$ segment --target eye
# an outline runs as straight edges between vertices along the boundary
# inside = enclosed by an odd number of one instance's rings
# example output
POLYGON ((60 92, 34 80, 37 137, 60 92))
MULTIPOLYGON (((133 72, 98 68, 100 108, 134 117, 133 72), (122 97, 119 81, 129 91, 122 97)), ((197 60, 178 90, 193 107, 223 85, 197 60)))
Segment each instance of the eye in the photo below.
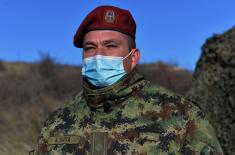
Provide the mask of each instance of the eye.
POLYGON ((108 44, 107 47, 110 48, 116 48, 118 46, 114 44, 108 44))
POLYGON ((83 48, 85 52, 86 51, 90 51, 95 48, 92 46, 87 46, 83 48))

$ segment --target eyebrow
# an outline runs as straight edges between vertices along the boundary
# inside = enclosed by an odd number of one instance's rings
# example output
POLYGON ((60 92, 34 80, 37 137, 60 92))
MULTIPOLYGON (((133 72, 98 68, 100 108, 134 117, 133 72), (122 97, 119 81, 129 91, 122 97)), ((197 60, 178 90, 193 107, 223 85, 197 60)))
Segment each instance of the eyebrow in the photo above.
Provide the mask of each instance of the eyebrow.
MULTIPOLYGON (((111 43, 120 44, 120 41, 119 41, 115 39, 110 39, 102 41, 102 45, 106 45, 111 43)), ((96 46, 96 43, 92 41, 85 41, 83 45, 83 47, 88 45, 92 45, 96 46)))
POLYGON ((112 43, 119 44, 120 44, 120 41, 119 41, 115 39, 108 39, 110 40, 105 40, 101 43, 105 45, 112 43))
POLYGON ((87 46, 88 45, 94 45, 95 47, 95 43, 91 41, 86 41, 85 43, 84 41, 83 47, 87 46))

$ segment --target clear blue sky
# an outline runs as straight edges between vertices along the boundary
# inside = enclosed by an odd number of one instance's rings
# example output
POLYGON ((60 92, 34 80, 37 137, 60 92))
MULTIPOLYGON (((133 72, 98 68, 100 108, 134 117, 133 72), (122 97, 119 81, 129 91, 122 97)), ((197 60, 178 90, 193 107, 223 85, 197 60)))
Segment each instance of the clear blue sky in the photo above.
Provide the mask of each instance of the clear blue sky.
POLYGON ((102 5, 114 5, 131 11, 137 23, 137 45, 141 51, 141 63, 161 61, 176 62, 180 66, 189 69, 194 69, 201 52, 201 47, 207 38, 215 34, 220 34, 227 30, 235 25, 235 0, 108 0, 18 0, 0 0, 0 59, 7 61, 20 61, 37 62, 40 57, 39 52, 48 52, 58 63, 81 65, 81 49, 74 48, 72 42, 74 33, 88 12, 97 6, 102 5))

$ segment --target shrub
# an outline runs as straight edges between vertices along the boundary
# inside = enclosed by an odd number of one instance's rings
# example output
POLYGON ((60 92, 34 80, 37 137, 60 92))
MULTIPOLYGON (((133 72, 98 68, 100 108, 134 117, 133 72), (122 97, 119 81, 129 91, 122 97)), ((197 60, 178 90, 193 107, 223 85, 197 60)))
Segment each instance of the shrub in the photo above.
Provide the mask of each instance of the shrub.
POLYGON ((38 69, 39 73, 43 78, 50 79, 54 79, 56 76, 56 65, 54 61, 50 56, 49 54, 43 54, 42 52, 41 57, 41 58, 38 65, 38 69))
POLYGON ((2 72, 6 70, 6 68, 3 62, 0 60, 0 72, 2 72))

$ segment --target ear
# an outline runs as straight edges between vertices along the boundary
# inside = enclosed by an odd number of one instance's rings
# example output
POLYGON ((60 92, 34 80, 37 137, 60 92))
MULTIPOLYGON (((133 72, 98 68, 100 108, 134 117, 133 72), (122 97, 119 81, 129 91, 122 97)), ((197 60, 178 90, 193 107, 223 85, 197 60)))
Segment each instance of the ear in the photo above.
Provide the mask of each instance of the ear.
POLYGON ((135 48, 133 49, 132 50, 133 54, 132 52, 132 56, 131 59, 132 57, 131 69, 132 69, 139 63, 140 57, 140 53, 139 49, 135 48))

